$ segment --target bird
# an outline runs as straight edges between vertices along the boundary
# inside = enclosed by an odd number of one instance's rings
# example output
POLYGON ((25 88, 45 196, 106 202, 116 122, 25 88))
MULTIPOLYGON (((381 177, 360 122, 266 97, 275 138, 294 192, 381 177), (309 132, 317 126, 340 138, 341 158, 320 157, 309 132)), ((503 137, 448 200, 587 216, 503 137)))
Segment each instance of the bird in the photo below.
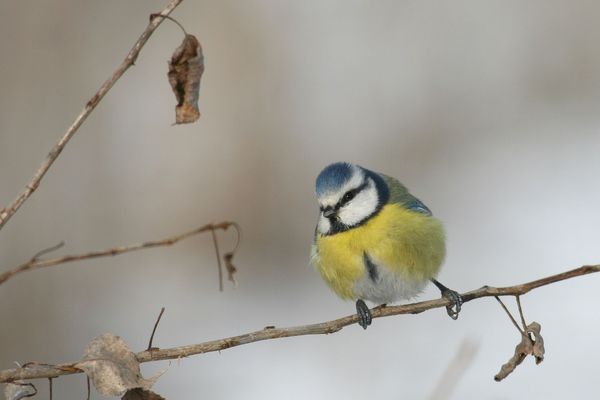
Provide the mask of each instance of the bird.
POLYGON ((457 320, 463 300, 457 292, 446 287, 436 279, 445 257, 445 234, 442 222, 433 215, 430 209, 395 178, 348 162, 336 162, 325 167, 317 176, 315 190, 320 211, 311 248, 311 262, 328 286, 342 299, 355 301, 359 325, 365 329, 372 323, 372 314, 365 300, 383 307, 390 303, 414 298, 431 282, 440 290, 443 298, 450 299, 451 304, 446 307, 448 315, 457 320))

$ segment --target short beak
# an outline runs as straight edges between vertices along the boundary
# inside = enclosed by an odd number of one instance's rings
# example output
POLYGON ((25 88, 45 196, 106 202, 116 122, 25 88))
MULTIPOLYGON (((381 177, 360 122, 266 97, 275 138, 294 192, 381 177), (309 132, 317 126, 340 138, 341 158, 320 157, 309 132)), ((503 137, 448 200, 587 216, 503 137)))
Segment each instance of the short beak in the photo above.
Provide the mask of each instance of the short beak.
POLYGON ((323 211, 323 216, 327 218, 329 218, 335 214, 335 210, 331 209, 328 209, 323 211))

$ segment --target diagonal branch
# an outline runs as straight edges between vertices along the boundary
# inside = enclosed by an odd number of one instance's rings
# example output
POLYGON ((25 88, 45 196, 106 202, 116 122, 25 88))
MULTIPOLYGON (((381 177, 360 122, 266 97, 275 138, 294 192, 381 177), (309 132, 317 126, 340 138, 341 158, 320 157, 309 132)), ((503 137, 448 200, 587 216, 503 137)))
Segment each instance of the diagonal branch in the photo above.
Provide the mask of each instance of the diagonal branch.
MULTIPOLYGON (((330 321, 307 325, 285 328, 267 327, 261 330, 232 337, 210 341, 198 344, 162 349, 154 349, 138 352, 136 356, 139 362, 146 362, 181 358, 204 353, 219 351, 233 347, 260 341, 287 337, 334 333, 349 325, 356 324, 358 320, 357 315, 352 315, 330 321)), ((600 265, 582 266, 582 267, 515 286, 495 288, 487 286, 461 294, 465 302, 485 297, 523 295, 537 288, 564 280, 593 273, 600 272, 600 265)), ((0 383, 10 382, 15 380, 47 378, 84 372, 74 366, 76 363, 53 365, 32 363, 24 367, 0 371, 0 383)), ((432 300, 397 306, 377 307, 371 310, 373 318, 403 314, 417 314, 432 309, 444 307, 451 304, 450 300, 443 298, 432 300)))
MULTIPOLYGON (((213 232, 219 229, 226 230, 233 225, 237 229, 237 224, 233 222, 222 222, 218 224, 209 224, 187 232, 166 238, 161 240, 149 241, 133 245, 116 247, 100 251, 96 251, 80 254, 63 256, 51 259, 39 260, 40 253, 46 253, 59 247, 57 246, 40 252, 28 261, 13 269, 0 274, 0 284, 20 273, 41 268, 77 261, 110 256, 114 256, 130 252, 151 248, 165 246, 170 246, 182 240, 201 233, 209 231, 213 232)), ((222 288, 222 281, 220 285, 222 288)))
POLYGON ((167 16, 184 0, 171 0, 164 10, 158 14, 154 14, 144 31, 135 43, 123 62, 103 84, 87 103, 83 109, 57 143, 56 143, 24 189, 10 205, 4 209, 0 209, 0 230, 7 222, 18 210, 21 206, 33 193, 37 189, 46 173, 72 137, 106 94, 123 74, 134 64, 141 50, 144 46, 149 38, 157 28, 165 19, 160 16, 167 16))

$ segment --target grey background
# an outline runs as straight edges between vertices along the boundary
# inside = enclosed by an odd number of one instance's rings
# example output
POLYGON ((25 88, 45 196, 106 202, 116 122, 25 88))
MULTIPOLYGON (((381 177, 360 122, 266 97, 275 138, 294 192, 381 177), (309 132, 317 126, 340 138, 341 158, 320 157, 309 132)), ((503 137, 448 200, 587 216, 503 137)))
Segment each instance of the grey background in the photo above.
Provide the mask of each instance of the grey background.
MULTIPOLYGON (((13 367, 13 361, 67 362, 80 358, 87 342, 105 331, 120 335, 137 351, 144 348, 160 306, 167 307, 154 344, 163 347, 195 343, 259 329, 267 325, 288 326, 321 321, 352 313, 353 305, 335 298, 307 261, 317 211, 312 189, 315 176, 327 163, 346 159, 399 178, 447 224, 448 258, 439 279, 461 292, 484 285, 512 285, 598 260, 600 141, 600 46, 600 3, 593 1, 266 1, 185 1, 174 14, 203 44, 207 63, 201 90, 201 120, 195 125, 174 127, 174 99, 166 79, 166 62, 182 35, 172 22, 160 27, 134 66, 107 96, 65 150, 36 193, 0 233, 0 258, 3 271, 25 261, 39 250, 65 239, 67 246, 57 254, 75 253, 165 237, 213 221, 233 219, 243 227, 244 237, 237 258, 239 288, 218 292, 216 266, 209 234, 168 248, 50 268, 20 275, 0 286, 0 369, 13 367)), ((464 338, 479 343, 479 350, 451 399, 592 398, 598 394, 599 276, 588 276, 536 290, 523 299, 527 319, 541 322, 548 358, 538 367, 529 359, 502 384, 491 378, 509 357, 520 337, 500 308, 491 298, 467 304, 457 323, 440 311, 377 320, 367 332, 354 325, 334 335, 268 341, 173 362, 154 388, 167 398, 192 399, 272 398, 427 399, 464 338)), ((3 1, 0 35, 0 205, 11 202, 95 90, 115 69, 145 26, 149 14, 163 8, 163 1, 37 1, 3 1)), ((86 380, 81 375, 55 380, 55 398, 84 398, 86 380)), ((152 374, 170 363, 144 364, 143 373, 152 374)), ((223 234, 222 248, 233 245, 233 234, 223 234)), ((439 296, 431 287, 419 299, 439 296)), ((47 383, 38 381, 43 397, 47 383)))

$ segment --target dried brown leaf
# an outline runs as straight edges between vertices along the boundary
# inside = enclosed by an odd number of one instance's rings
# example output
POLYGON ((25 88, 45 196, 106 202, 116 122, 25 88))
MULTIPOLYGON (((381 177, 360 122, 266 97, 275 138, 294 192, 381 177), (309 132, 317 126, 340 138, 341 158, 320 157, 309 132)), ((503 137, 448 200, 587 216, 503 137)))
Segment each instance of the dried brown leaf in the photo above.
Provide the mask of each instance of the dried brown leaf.
POLYGON ((540 333, 541 329, 541 325, 537 322, 533 322, 526 327, 525 335, 521 335, 521 341, 515 348, 514 355, 510 358, 508 362, 504 364, 498 374, 496 374, 494 378, 496 381, 500 381, 504 379, 515 370, 518 365, 522 363, 525 358, 529 355, 534 356, 537 365, 544 360, 544 346, 543 339, 540 333), (533 334, 533 338, 529 336, 533 334))
POLYGON ((148 379, 144 379, 141 374, 139 364, 134 354, 120 337, 108 333, 100 336, 91 341, 87 347, 82 361, 74 365, 86 373, 99 393, 105 396, 120 396, 128 390, 136 388, 149 389, 158 377, 148 379))
POLYGON ((536 360, 536 364, 541 363, 544 359, 545 351, 543 338, 540 333, 541 329, 540 323, 533 322, 527 326, 527 333, 534 335, 534 341, 531 355, 532 354, 536 360))
POLYGON ((122 398, 122 400, 165 400, 163 397, 149 390, 146 390, 139 388, 128 390, 122 398))
POLYGON ((191 123, 197 121, 200 116, 198 105, 200 82, 201 77, 204 70, 204 59, 200 43, 194 35, 187 34, 179 47, 175 50, 169 63, 168 79, 178 103, 176 107, 176 124, 191 123))
POLYGON ((234 266, 232 261, 234 256, 234 252, 225 253, 223 257, 228 274, 228 280, 232 282, 235 288, 239 285, 235 277, 236 271, 237 273, 237 268, 234 266))
POLYGON ((4 390, 4 395, 6 400, 19 400, 27 397, 31 397, 37 394, 37 390, 33 384, 29 383, 25 383, 18 381, 13 382, 15 383, 7 383, 4 390))

